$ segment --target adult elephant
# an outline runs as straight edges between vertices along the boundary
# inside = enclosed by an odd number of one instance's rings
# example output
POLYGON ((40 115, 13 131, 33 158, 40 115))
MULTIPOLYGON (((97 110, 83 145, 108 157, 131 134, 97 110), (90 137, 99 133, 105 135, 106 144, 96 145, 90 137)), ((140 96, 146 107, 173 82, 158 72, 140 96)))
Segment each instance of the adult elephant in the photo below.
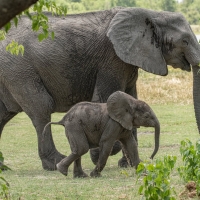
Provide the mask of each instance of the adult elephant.
POLYGON ((24 111, 30 118, 37 132, 38 140, 38 149, 44 170, 54 170, 56 164, 64 157, 56 149, 52 137, 50 128, 47 129, 46 139, 42 144, 42 132, 44 127, 51 119, 51 113, 56 112, 65 112, 76 103, 82 101, 105 102, 110 94, 118 90, 124 91, 129 94, 135 97, 137 96, 136 87, 136 83, 138 75, 138 67, 148 72, 160 75, 168 75, 167 65, 171 65, 176 68, 180 68, 187 71, 191 70, 191 65, 196 66, 200 61, 200 46, 188 23, 182 15, 177 13, 164 12, 160 12, 139 8, 118 8, 110 10, 72 15, 68 15, 64 18, 48 14, 50 27, 54 30, 56 36, 54 40, 48 39, 40 43, 37 40, 37 35, 31 29, 31 23, 27 17, 22 17, 16 30, 14 27, 9 33, 6 40, 1 43, 0 52, 0 132, 2 132, 4 125, 19 112, 24 111), (25 46, 25 51, 24 56, 14 56, 5 51, 5 46, 14 39, 25 46))

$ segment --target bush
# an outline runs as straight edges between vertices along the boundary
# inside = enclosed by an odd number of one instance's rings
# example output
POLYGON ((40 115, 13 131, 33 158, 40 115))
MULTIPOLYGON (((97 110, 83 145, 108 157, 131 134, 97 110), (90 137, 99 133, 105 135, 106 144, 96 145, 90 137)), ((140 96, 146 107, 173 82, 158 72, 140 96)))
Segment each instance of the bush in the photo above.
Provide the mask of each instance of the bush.
POLYGON ((2 170, 5 170, 10 169, 5 165, 3 163, 4 159, 1 151, 0 153, 0 200, 1 198, 4 199, 9 199, 9 183, 3 178, 2 174, 2 170))
POLYGON ((185 165, 178 168, 178 171, 182 179, 187 183, 191 181, 194 181, 196 184, 197 193, 200 194, 200 141, 199 139, 196 143, 196 149, 195 147, 189 139, 181 141, 180 153, 181 151, 182 159, 184 164, 185 165))
POLYGON ((163 161, 157 159, 155 163, 148 164, 146 163, 140 163, 136 171, 138 176, 138 179, 145 174, 144 178, 143 179, 143 183, 139 188, 139 194, 143 193, 143 196, 148 200, 175 200, 175 197, 173 197, 172 193, 175 193, 174 189, 170 185, 170 174, 176 162, 176 156, 165 156, 163 161))

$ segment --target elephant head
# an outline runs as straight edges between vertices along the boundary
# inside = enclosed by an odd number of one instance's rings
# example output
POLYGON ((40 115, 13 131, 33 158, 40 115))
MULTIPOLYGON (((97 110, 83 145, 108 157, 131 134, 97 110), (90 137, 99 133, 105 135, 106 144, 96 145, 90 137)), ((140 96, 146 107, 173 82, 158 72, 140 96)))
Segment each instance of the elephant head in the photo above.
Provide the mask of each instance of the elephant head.
POLYGON ((175 68, 181 68, 182 70, 191 71, 191 64, 193 69, 194 84, 193 87, 194 105, 199 131, 200 133, 200 78, 198 74, 200 59, 200 46, 188 23, 185 19, 182 14, 169 12, 157 12, 150 10, 139 8, 131 8, 127 9, 123 9, 118 12, 112 20, 107 31, 107 35, 111 41, 118 57, 125 62, 139 67, 148 72, 160 75, 168 75, 167 65, 170 65, 175 68))
POLYGON ((127 94, 123 92, 119 91, 118 91, 110 95, 110 96, 107 101, 107 107, 108 113, 111 118, 119 123, 126 129, 131 130, 135 127, 141 126, 150 127, 155 127, 155 148, 153 153, 151 156, 152 160, 153 158, 157 152, 159 147, 160 126, 158 119, 152 110, 145 102, 138 100, 127 94))

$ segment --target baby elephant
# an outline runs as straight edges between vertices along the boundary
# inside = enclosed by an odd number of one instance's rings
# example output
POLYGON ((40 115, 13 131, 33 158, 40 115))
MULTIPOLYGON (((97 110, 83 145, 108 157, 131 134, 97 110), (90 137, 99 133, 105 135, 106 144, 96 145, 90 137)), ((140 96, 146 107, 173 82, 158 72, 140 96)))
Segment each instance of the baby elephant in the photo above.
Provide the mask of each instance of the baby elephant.
POLYGON ((82 170, 81 161, 81 156, 89 151, 89 149, 99 147, 100 152, 98 161, 95 168, 90 174, 93 177, 98 177, 106 164, 109 155, 116 140, 118 140, 122 143, 123 149, 128 159, 131 166, 137 167, 140 161, 138 153, 137 144, 133 136, 132 131, 133 127, 145 126, 146 127, 155 127, 155 148, 151 158, 153 159, 159 148, 159 143, 160 127, 158 119, 150 107, 145 102, 138 100, 123 92, 119 91, 115 92, 108 98, 107 103, 100 103, 82 102, 77 104, 70 109, 60 122, 51 122, 46 125, 44 129, 43 136, 44 136, 46 128, 51 124, 59 124, 65 126, 65 130, 70 146, 72 153, 67 157, 66 157, 57 164, 57 169, 63 174, 67 176, 68 172, 68 168, 71 163, 74 162, 74 177, 87 177, 87 174, 82 170))

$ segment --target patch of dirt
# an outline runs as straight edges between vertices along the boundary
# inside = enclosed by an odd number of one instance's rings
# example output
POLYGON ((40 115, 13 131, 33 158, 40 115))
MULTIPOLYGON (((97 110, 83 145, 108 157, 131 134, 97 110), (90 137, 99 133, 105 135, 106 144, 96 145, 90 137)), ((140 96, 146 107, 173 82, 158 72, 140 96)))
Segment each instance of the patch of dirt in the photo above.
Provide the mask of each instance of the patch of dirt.
POLYGON ((188 182, 185 187, 185 190, 179 194, 179 196, 180 200, 185 200, 193 198, 196 198, 200 199, 200 195, 199 194, 197 198, 196 184, 194 181, 190 181, 192 182, 188 182))

